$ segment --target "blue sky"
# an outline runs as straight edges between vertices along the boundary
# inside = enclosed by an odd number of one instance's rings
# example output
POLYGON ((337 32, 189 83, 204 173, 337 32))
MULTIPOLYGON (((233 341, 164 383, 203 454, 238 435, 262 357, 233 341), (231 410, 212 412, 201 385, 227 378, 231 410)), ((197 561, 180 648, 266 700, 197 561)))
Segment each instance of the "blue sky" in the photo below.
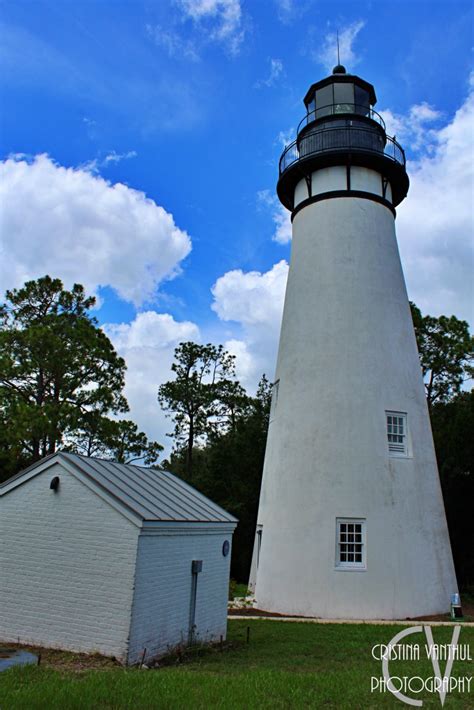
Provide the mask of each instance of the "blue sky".
POLYGON ((237 355, 239 375, 250 390, 264 370, 272 378, 291 241, 287 218, 274 198, 279 155, 303 114, 302 98, 310 84, 327 74, 336 62, 335 31, 340 30, 342 63, 376 86, 378 110, 406 149, 412 186, 406 202, 398 209, 397 230, 409 294, 427 313, 452 313, 472 321, 472 5, 467 2, 321 2, 317 0, 167 0, 143 1, 1 1, 1 127, 2 189, 0 292, 46 273, 83 284, 100 299, 96 315, 129 364, 127 391, 133 416, 148 433, 163 440, 168 427, 156 405, 156 386, 168 377, 174 346, 182 339, 223 342, 237 355))

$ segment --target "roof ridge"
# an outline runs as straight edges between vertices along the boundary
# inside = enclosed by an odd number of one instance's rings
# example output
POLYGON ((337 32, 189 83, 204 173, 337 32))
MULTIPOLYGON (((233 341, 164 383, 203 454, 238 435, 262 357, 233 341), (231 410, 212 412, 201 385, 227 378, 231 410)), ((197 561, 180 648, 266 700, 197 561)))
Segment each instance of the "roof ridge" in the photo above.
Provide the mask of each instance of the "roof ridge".
POLYGON ((98 457, 89 457, 81 454, 60 450, 34 463, 0 485, 0 494, 8 486, 7 494, 23 482, 27 482, 36 475, 33 469, 38 468, 37 474, 45 470, 44 463, 48 461, 54 461, 69 465, 97 488, 97 492, 101 490, 122 507, 145 521, 229 523, 236 523, 237 519, 223 508, 198 490, 188 482, 169 471, 122 463, 98 457))

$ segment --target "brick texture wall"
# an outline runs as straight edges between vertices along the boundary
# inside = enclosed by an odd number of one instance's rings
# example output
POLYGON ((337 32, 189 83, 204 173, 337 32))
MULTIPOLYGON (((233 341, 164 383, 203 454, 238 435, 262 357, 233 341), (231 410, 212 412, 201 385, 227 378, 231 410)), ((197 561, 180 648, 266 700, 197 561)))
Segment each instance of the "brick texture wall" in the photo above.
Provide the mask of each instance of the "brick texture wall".
POLYGON ((0 641, 29 643, 78 651, 98 652, 126 660, 133 591, 135 564, 139 529, 60 465, 57 464, 0 498, 0 641), (57 493, 49 489, 49 482, 54 475, 60 475, 60 487, 57 493))
POLYGON ((141 659, 144 648, 148 659, 157 656, 188 640, 192 576, 191 569, 192 560, 203 560, 203 567, 198 576, 196 607, 196 641, 219 640, 221 635, 225 638, 227 625, 227 607, 230 566, 230 554, 225 558, 222 553, 223 540, 232 540, 232 533, 218 531, 199 534, 142 534, 139 541, 135 593, 133 605, 129 653, 129 662, 134 663, 141 659))

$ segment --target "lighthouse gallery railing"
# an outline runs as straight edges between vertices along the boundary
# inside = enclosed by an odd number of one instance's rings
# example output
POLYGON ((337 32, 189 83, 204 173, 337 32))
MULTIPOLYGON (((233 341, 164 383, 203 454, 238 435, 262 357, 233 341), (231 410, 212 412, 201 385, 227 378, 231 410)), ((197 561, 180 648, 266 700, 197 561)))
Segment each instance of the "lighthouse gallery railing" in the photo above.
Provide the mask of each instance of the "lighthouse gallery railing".
POLYGON ((348 126, 346 127, 324 128, 313 132, 309 132, 294 141, 286 147, 280 159, 279 168, 280 176, 287 169, 296 162, 323 153, 352 150, 382 154, 405 167, 406 160, 404 150, 395 139, 388 136, 383 137, 382 134, 370 128, 348 126))
POLYGON ((317 120, 330 116, 335 116, 343 118, 348 114, 369 118, 377 123, 385 130, 386 126, 382 116, 373 109, 365 105, 348 103, 333 103, 319 107, 307 113, 299 123, 296 133, 299 134, 302 128, 317 120))

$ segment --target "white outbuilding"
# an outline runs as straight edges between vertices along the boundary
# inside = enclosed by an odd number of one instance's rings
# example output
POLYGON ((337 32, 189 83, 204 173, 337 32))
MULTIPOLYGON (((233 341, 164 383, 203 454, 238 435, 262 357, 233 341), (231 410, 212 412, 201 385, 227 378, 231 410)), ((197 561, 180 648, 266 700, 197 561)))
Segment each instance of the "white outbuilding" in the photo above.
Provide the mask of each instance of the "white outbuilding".
POLYGON ((0 486, 0 640, 114 656, 126 665, 157 657, 178 646, 194 642, 218 641, 226 635, 231 543, 237 520, 185 482, 170 473, 61 452, 42 460, 0 486))

